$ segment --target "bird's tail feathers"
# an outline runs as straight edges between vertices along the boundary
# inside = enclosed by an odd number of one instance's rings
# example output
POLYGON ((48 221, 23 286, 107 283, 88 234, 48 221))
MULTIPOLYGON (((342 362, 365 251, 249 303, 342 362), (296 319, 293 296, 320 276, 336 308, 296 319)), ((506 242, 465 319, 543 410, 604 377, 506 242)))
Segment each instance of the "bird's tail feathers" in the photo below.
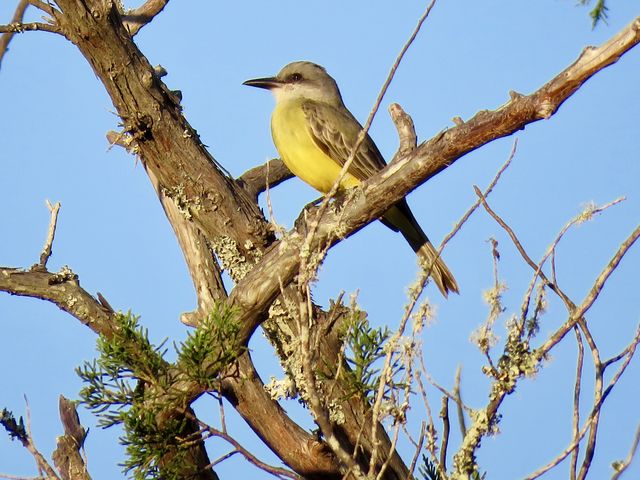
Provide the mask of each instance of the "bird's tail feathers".
POLYGON ((459 287, 453 275, 444 262, 438 255, 433 245, 427 240, 417 251, 417 253, 421 267, 427 271, 445 298, 447 297, 449 292, 459 293, 459 287))

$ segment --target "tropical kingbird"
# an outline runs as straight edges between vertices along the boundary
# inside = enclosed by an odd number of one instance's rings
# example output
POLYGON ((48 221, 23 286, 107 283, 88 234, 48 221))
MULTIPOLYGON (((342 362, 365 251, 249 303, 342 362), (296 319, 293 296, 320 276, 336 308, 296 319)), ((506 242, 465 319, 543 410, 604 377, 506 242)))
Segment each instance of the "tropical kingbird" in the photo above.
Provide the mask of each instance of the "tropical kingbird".
MULTIPOLYGON (((275 95, 276 103, 271 120, 271 132, 276 147, 282 159, 292 173, 322 193, 330 191, 354 147, 362 127, 344 104, 337 84, 324 68, 314 63, 304 61, 287 64, 275 77, 247 80, 244 85, 268 89, 275 95)), ((386 226, 402 234, 419 257, 423 268, 431 268, 431 276, 442 293, 446 297, 450 291, 458 293, 458 286, 454 278, 415 219, 404 198, 390 208, 380 219, 386 226)), ((340 182, 340 188, 344 189, 356 186, 385 167, 386 163, 371 137, 367 134, 346 174, 340 182)))

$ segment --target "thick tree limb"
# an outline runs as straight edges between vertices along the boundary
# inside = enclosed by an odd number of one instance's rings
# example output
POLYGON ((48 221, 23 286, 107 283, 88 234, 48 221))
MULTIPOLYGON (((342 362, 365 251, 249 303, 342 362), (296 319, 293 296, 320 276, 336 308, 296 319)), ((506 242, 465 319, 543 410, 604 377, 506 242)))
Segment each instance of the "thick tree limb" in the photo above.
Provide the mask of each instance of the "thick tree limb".
POLYGON ((62 11, 54 17, 67 38, 76 44, 104 85, 122 121, 125 134, 130 136, 133 151, 139 156, 147 171, 154 176, 158 188, 178 205, 183 216, 200 230, 226 266, 234 266, 246 261, 251 263, 274 238, 258 207, 235 182, 224 173, 199 140, 197 134, 182 115, 181 108, 172 92, 164 85, 155 71, 133 42, 123 23, 117 8, 110 2, 99 2, 95 0, 59 0, 58 4, 62 11))
POLYGON ((149 177, 178 240, 192 279, 198 302, 197 309, 193 312, 183 313, 181 319, 186 325, 197 326, 202 318, 212 310, 215 301, 226 300, 227 296, 226 290, 221 276, 222 272, 204 235, 182 212, 178 203, 161 188, 153 172, 148 172, 149 177))
POLYGON ((86 291, 80 287, 77 277, 68 267, 64 267, 60 272, 56 273, 35 270, 27 271, 14 268, 0 267, 0 290, 13 295, 24 296, 50 301, 66 312, 70 314, 97 333, 110 337, 113 333, 112 313, 104 307, 86 291))
POLYGON ((238 361, 241 375, 226 377, 223 381, 222 391, 225 396, 256 433, 284 462, 305 478, 314 479, 342 479, 338 463, 326 445, 291 421, 287 414, 278 403, 273 401, 266 390, 248 355, 243 355, 238 361))

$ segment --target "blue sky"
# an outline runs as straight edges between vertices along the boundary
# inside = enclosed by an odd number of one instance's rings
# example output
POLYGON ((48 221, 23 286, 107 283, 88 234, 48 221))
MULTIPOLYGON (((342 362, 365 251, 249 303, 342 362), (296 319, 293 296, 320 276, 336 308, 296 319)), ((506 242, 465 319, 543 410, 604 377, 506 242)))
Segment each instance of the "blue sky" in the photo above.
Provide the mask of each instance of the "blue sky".
MULTIPOLYGON (((104 133, 117 127, 118 119, 104 90, 76 48, 61 38, 41 32, 15 37, 0 69, 0 149, 2 189, 0 207, 0 266, 28 267, 38 260, 49 218, 44 199, 63 202, 50 270, 69 264, 89 292, 100 291, 115 308, 140 314, 153 339, 179 341, 187 336, 178 314, 193 309, 196 297, 175 238, 141 166, 119 148, 109 149, 104 133)), ((306 3, 290 1, 227 4, 197 0, 173 3, 135 38, 151 63, 165 66, 169 88, 182 90, 185 115, 218 161, 235 176, 275 155, 268 124, 273 101, 266 92, 241 86, 246 79, 275 74, 287 62, 304 59, 323 64, 339 83, 346 105, 364 122, 390 67, 426 5, 421 3, 369 1, 306 3)), ((640 51, 637 47, 616 64, 595 76, 550 119, 532 124, 518 134, 518 154, 489 201, 513 227, 533 258, 540 258, 558 230, 590 201, 602 204, 624 195, 628 199, 595 220, 571 231, 558 251, 558 276, 566 291, 578 302, 621 242, 636 226, 640 217, 640 51)), ((439 2, 400 67, 370 132, 387 159, 397 148, 397 137, 385 107, 398 101, 413 118, 422 141, 451 125, 454 116, 466 119, 481 109, 495 109, 508 100, 509 90, 530 93, 574 61, 585 46, 601 44, 639 14, 630 1, 612 3, 608 21, 592 31, 587 10, 567 1, 513 1, 439 2)), ((22 415, 25 394, 31 406, 32 428, 38 446, 49 455, 60 432, 57 411, 57 394, 75 398, 81 385, 73 369, 94 355, 95 336, 72 318, 42 301, 0 295, 2 384, 0 405, 22 415)), ((456 366, 463 365, 463 398, 475 408, 487 401, 487 381, 480 372, 481 356, 468 337, 488 315, 481 293, 492 284, 489 237, 497 238, 502 256, 500 278, 508 284, 503 321, 518 309, 531 275, 501 229, 483 212, 478 211, 446 250, 443 256, 461 285, 461 295, 444 301, 432 286, 426 295, 437 304, 437 320, 424 334, 426 364, 439 383, 451 387, 456 366)), ((524 381, 503 406, 502 434, 484 441, 478 460, 490 478, 521 478, 551 459, 569 443, 571 398, 576 349, 571 340, 557 349, 536 379, 524 381)), ((325 305, 341 291, 358 292, 359 303, 375 325, 396 325, 417 269, 414 254, 400 236, 374 223, 331 251, 314 290, 314 300, 325 305)), ((437 244, 475 199, 472 185, 486 186, 511 152, 513 136, 473 152, 411 194, 408 202, 425 230, 437 244)), ((640 247, 635 246, 610 281, 588 317, 604 358, 618 352, 629 342, 640 320, 637 272, 640 267, 640 247)), ((609 478, 611 462, 626 455, 640 417, 636 404, 640 391, 640 362, 635 358, 604 411, 592 478, 609 478)), ((122 451, 115 441, 119 432, 92 428, 86 444, 91 472, 96 479, 118 478, 122 451)), ((275 217, 289 227, 303 206, 319 195, 296 179, 271 191, 275 217)), ((27 476, 36 474, 32 460, 20 445, 0 434, 0 472, 27 476)), ((266 461, 276 460, 227 408, 231 433, 266 461)), ((279 372, 272 354, 258 332, 250 345, 265 380, 279 372)), ((218 469, 222 478, 239 472, 251 478, 270 478, 235 456, 218 469)), ((539 332, 541 340, 567 317, 554 300, 539 332)), ((201 414, 215 424, 217 407, 206 399, 197 404, 201 414)), ((312 426, 305 412, 294 403, 285 405, 306 426, 312 426)), ((0 20, 8 22, 15 2, 0 3, 0 20)), ((211 443, 211 459, 229 450, 226 445, 211 443)), ((545 478, 567 478, 565 465, 545 478)), ((417 403, 409 419, 415 422, 423 415, 417 403)), ((625 476, 640 477, 640 461, 625 476)), ((91 415, 81 410, 83 423, 93 425, 91 415)), ((584 402, 588 405, 590 382, 585 381, 584 402)))

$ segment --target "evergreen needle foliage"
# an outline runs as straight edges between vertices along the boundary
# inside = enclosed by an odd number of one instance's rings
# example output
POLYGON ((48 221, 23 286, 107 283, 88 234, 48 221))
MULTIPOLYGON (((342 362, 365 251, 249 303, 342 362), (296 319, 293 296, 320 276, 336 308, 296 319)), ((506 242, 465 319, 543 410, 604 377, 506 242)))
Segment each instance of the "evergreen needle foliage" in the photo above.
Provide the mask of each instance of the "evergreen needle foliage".
MULTIPOLYGON (((592 26, 594 29, 601 20, 606 23, 607 17, 608 8, 606 4, 606 0, 597 0, 595 5, 593 9, 588 13, 592 20, 592 26)), ((580 0, 581 5, 587 5, 591 3, 591 0, 580 0)))
POLYGON ((235 319, 235 310, 222 301, 215 305, 213 310, 201 323, 198 328, 189 333, 187 340, 180 345, 178 364, 183 372, 207 390, 216 390, 217 376, 211 374, 219 372, 225 367, 233 362, 246 348, 236 345, 240 327, 235 319))
POLYGON ((177 364, 172 364, 165 360, 164 342, 156 347, 149 340, 147 330, 138 325, 139 318, 129 313, 115 315, 116 328, 112 337, 100 336, 97 342, 99 357, 76 370, 86 385, 80 393, 83 402, 98 418, 99 425, 104 428, 120 424, 124 431, 120 441, 126 448, 127 458, 123 464, 124 470, 136 479, 157 478, 167 479, 188 477, 190 472, 185 472, 185 468, 194 463, 185 458, 193 444, 201 441, 197 427, 183 413, 187 402, 171 389, 172 381, 186 374, 208 390, 215 389, 218 373, 237 358, 243 349, 237 346, 238 327, 233 310, 221 303, 205 318, 197 329, 189 333, 187 340, 179 346, 177 364))
POLYGON ((419 466, 419 472, 424 480, 442 480, 442 477, 440 475, 434 462, 431 461, 428 457, 423 454, 422 456, 423 464, 419 466))
MULTIPOLYGON (((355 312, 347 326, 345 338, 347 349, 346 360, 351 369, 346 371, 348 382, 352 390, 349 394, 357 394, 371 402, 373 401, 380 381, 380 363, 386 355, 385 345, 390 336, 389 328, 373 328, 366 317, 359 312, 355 312)), ((395 377, 404 368, 395 361, 391 365, 392 371, 391 378, 395 377)), ((402 387, 402 384, 390 382, 385 390, 385 398, 389 392, 389 388, 402 387)))
POLYGON ((21 416, 17 422, 12 412, 4 408, 0 414, 0 424, 5 428, 9 435, 12 440, 19 439, 22 443, 26 442, 28 438, 23 418, 21 416))
POLYGON ((79 392, 83 402, 98 418, 99 425, 105 428, 122 423, 124 433, 120 440, 126 447, 127 458, 123 464, 124 470, 137 479, 160 477, 160 462, 162 459, 162 478, 176 478, 181 456, 185 449, 181 447, 187 421, 181 416, 162 416, 163 420, 159 422, 160 414, 170 410, 169 402, 148 401, 165 393, 170 383, 169 364, 164 358, 163 344, 157 347, 149 341, 147 330, 138 325, 138 317, 129 313, 115 315, 116 329, 111 339, 100 335, 97 342, 99 357, 77 369, 78 374, 87 385, 79 392))

